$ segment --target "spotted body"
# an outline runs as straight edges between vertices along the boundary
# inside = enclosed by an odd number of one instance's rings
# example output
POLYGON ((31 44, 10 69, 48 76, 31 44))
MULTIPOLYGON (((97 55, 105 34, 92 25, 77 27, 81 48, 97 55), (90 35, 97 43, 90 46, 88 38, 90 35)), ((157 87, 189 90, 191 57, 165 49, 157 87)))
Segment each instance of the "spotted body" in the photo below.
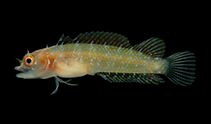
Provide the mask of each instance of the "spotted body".
MULTIPOLYGON (((67 83, 56 77, 58 76, 67 78, 83 76, 87 74, 92 75, 97 74, 101 76, 105 79, 111 82, 133 82, 152 83, 157 84, 163 82, 162 78, 161 78, 156 74, 163 74, 167 76, 173 82, 177 84, 185 85, 190 84, 194 81, 194 67, 195 57, 193 53, 187 52, 183 52, 177 53, 165 59, 162 58, 165 50, 165 45, 163 41, 157 38, 151 38, 139 44, 132 47, 129 42, 127 38, 121 35, 107 32, 93 32, 89 33, 81 34, 74 39, 67 37, 61 37, 58 43, 62 43, 51 47, 38 50, 32 53, 28 53, 24 58, 21 65, 14 69, 25 72, 17 74, 17 77, 24 78, 44 78, 54 77, 61 82, 67 83), (31 62, 27 62, 27 59, 31 59, 31 62)), ((57 91, 58 85, 56 89, 57 91)))

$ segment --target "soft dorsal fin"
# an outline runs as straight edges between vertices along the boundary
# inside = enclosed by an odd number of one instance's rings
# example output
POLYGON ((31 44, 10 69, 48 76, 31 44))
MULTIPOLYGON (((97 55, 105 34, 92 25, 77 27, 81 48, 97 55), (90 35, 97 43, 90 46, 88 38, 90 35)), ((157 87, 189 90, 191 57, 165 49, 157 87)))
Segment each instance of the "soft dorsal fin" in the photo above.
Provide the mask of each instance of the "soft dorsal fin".
POLYGON ((154 57, 158 57, 162 58, 164 54, 165 50, 165 44, 162 39, 152 37, 152 38, 149 39, 139 44, 134 46, 134 50, 137 50, 144 53, 154 57))
POLYGON ((129 41, 126 37, 119 34, 107 32, 87 32, 83 34, 82 33, 78 35, 75 39, 70 39, 69 37, 63 38, 59 38, 61 39, 60 42, 69 43, 79 43, 96 44, 109 45, 114 46, 127 48, 131 47, 129 41))

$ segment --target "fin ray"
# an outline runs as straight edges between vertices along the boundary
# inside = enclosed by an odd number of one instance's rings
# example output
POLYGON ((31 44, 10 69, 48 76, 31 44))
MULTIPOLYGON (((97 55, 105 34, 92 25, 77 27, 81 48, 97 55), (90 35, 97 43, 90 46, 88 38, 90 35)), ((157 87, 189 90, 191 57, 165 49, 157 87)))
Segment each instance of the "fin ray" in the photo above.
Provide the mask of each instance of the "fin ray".
POLYGON ((154 57, 158 57, 162 58, 164 54, 165 50, 165 44, 162 39, 152 37, 152 38, 149 39, 139 44, 134 46, 134 50, 136 50, 144 53, 154 57))
POLYGON ((124 82, 128 83, 135 82, 141 83, 156 84, 162 83, 164 82, 163 79, 158 76, 159 75, 153 74, 144 74, 128 73, 114 73, 104 72, 101 72, 97 73, 97 74, 102 77, 106 80, 107 80, 112 83, 115 82, 113 83, 124 82))
POLYGON ((66 39, 67 43, 84 43, 91 44, 89 43, 96 44, 101 44, 114 46, 118 47, 122 46, 121 47, 127 48, 131 47, 129 41, 126 37, 116 33, 102 32, 91 32, 89 33, 87 32, 83 34, 79 34, 76 38, 72 40, 73 39, 66 39))
POLYGON ((169 67, 165 75, 170 79, 173 83, 183 85, 181 86, 191 85, 195 78, 195 65, 196 67, 195 61, 196 63, 194 53, 190 53, 189 51, 184 51, 186 52, 179 52, 172 55, 165 59, 169 62, 169 67))
POLYGON ((74 40, 68 37, 70 36, 64 37, 64 34, 62 34, 62 35, 59 40, 58 39, 57 45, 62 45, 73 41, 74 40))

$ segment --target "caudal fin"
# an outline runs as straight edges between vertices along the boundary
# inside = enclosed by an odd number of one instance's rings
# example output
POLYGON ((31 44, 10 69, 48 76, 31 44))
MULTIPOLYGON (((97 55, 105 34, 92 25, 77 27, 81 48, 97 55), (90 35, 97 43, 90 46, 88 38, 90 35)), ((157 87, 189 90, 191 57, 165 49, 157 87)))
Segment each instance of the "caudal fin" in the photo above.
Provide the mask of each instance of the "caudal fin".
POLYGON ((194 53, 190 53, 189 51, 184 51, 186 52, 179 52, 172 55, 166 58, 166 59, 169 63, 169 65, 168 69, 165 74, 173 83, 183 85, 181 86, 191 85, 195 78, 195 65, 195 58, 194 53))

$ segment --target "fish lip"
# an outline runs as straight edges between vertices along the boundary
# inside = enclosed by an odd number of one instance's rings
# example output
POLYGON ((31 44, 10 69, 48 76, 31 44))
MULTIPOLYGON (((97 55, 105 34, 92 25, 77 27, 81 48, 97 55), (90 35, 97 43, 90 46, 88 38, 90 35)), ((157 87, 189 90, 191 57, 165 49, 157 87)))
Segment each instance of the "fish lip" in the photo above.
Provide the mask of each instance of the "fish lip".
POLYGON ((25 73, 19 73, 15 75, 17 76, 15 77, 22 78, 23 78, 24 74, 25 73))
POLYGON ((22 66, 16 66, 14 69, 18 71, 24 72, 22 71, 27 71, 26 67, 22 66))

